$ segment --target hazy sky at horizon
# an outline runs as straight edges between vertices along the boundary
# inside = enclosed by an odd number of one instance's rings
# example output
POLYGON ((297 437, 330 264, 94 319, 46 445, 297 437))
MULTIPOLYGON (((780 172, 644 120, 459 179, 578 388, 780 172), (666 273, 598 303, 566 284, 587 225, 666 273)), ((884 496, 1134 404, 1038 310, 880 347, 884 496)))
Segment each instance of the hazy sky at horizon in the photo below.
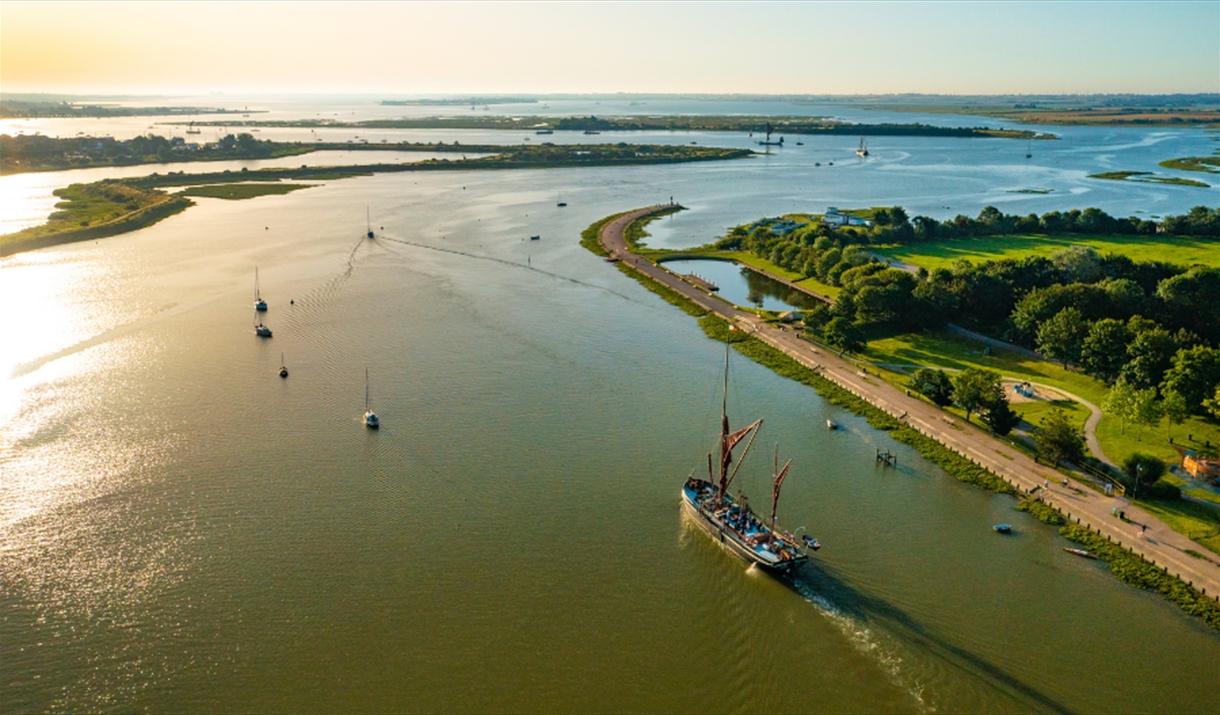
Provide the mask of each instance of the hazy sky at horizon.
POLYGON ((1159 93, 1220 91, 1220 2, 836 2, 747 4, 733 3, 274 3, 116 2, 56 3, 0 1, 0 88, 7 92, 121 93, 368 92, 384 94, 662 92, 685 93, 904 93, 993 94, 1010 93, 1159 93))

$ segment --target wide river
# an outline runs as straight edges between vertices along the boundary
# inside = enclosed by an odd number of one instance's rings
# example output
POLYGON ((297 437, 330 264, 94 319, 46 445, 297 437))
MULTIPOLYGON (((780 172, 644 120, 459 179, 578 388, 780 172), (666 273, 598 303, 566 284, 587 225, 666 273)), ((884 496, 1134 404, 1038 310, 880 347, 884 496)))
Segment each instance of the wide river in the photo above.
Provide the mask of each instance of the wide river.
POLYGON ((396 174, 347 179, 285 195, 235 202, 210 200, 138 233, 0 258, 0 709, 7 711, 728 711, 1215 712, 1220 709, 1220 636, 1159 597, 1121 585, 1102 564, 1066 555, 1056 532, 1011 509, 1015 500, 967 487, 808 389, 734 355, 728 409, 735 424, 765 416, 763 436, 742 472, 743 490, 763 505, 774 447, 795 463, 780 504, 780 520, 816 535, 825 546, 791 584, 749 569, 681 518, 677 493, 687 475, 702 468, 718 428, 722 351, 691 319, 577 245, 580 230, 602 216, 674 197, 693 209, 652 225, 656 245, 702 244, 731 225, 787 211, 902 203, 912 212, 976 212, 991 201, 1022 212, 1093 205, 1152 214, 1216 203, 1216 190, 1084 180, 1103 152, 1117 169, 1210 150, 1215 144, 1200 131, 1072 129, 1081 140, 1037 144, 1030 164, 1015 142, 880 137, 868 163, 827 137, 747 161, 656 167, 396 174), (252 333, 255 265, 274 337, 263 341, 252 333), (366 367, 381 431, 362 427, 366 367), (897 469, 875 467, 877 448, 898 453, 897 469), (1006 194, 1018 188, 1054 188, 1050 195, 1006 194), (364 240, 366 207, 379 237, 364 240), (1015 525, 1009 538, 991 531, 998 521, 1015 525))

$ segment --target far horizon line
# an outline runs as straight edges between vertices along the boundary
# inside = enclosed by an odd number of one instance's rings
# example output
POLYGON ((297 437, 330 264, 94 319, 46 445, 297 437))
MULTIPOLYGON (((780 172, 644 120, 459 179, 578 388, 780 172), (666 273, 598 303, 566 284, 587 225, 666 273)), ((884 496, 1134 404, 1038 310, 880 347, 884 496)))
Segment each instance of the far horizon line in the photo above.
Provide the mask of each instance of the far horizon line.
POLYGON ((24 97, 98 98, 126 98, 222 96, 287 96, 368 97, 419 99, 530 99, 539 98, 556 99, 601 97, 670 98, 761 98, 784 99, 890 99, 917 98, 988 99, 1018 98, 1023 99, 1106 98, 1175 98, 1210 99, 1220 102, 1220 92, 1041 92, 957 93, 923 92, 855 93, 850 94, 786 92, 658 92, 636 91, 591 92, 470 91, 418 92, 364 90, 360 91, 232 90, 64 91, 0 91, 0 100, 24 97))

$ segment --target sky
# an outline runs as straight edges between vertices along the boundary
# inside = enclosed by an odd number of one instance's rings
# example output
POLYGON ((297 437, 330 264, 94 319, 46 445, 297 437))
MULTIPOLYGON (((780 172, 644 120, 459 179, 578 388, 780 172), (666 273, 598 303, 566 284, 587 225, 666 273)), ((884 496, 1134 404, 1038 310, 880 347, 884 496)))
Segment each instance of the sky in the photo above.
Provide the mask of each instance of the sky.
POLYGON ((1192 93, 1220 91, 1220 2, 793 2, 771 3, 701 2, 366 3, 22 2, 0 1, 0 91, 92 94, 311 93, 380 93, 406 96, 475 93, 612 93, 882 94, 1192 93))

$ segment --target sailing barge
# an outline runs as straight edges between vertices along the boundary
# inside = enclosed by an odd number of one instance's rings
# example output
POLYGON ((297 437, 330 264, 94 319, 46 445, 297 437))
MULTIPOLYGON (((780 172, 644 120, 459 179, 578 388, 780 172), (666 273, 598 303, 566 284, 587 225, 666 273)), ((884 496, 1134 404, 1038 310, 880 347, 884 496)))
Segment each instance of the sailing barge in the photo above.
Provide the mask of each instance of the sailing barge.
MULTIPOLYGON (((777 457, 773 483, 771 512, 769 524, 762 521, 742 498, 740 503, 730 495, 728 489, 741 465, 740 461, 730 474, 729 469, 733 463, 733 449, 748 437, 742 460, 748 453, 762 423, 762 418, 737 431, 731 431, 727 414, 727 395, 728 345, 726 341, 725 372, 725 397, 722 403, 721 435, 719 441, 719 476, 713 483, 713 455, 708 453, 708 479, 690 477, 682 488, 682 504, 685 512, 716 540, 747 561, 774 572, 787 573, 809 560, 804 550, 791 533, 776 529, 776 510, 781 486, 791 464, 790 460, 779 470, 777 457)), ((805 535, 803 542, 807 549, 817 550, 820 546, 817 540, 805 535)))

